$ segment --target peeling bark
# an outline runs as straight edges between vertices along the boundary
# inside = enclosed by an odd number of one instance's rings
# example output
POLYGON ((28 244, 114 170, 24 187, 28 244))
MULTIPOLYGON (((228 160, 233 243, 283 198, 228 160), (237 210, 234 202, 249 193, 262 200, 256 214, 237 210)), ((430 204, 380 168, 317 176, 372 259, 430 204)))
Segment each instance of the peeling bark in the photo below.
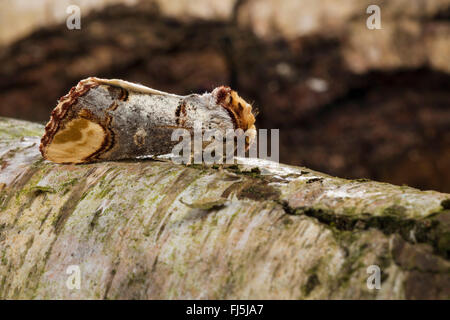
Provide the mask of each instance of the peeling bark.
POLYGON ((38 149, 42 126, 10 119, 0 119, 0 298, 93 299, 336 299, 448 299, 450 295, 450 195, 366 180, 347 180, 329 176, 303 167, 295 167, 254 159, 239 159, 239 165, 225 167, 181 166, 162 159, 155 160, 108 162, 78 165, 57 165, 43 160, 38 149), (81 289, 70 290, 65 284, 69 276, 66 272, 69 265, 79 265, 81 273, 81 289), (381 290, 367 289, 367 268, 377 264, 381 270, 381 290))

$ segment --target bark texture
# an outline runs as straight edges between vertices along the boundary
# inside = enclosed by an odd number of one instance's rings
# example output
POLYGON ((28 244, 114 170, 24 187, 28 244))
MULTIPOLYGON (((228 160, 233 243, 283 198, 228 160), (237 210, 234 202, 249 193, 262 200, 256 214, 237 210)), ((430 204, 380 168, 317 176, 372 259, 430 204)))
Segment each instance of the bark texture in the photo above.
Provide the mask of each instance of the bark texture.
POLYGON ((258 160, 240 159, 241 164, 224 168, 176 165, 164 160, 107 162, 82 165, 57 165, 43 160, 38 149, 42 126, 26 122, 2 118, 0 124, 0 298, 161 299, 199 298, 204 299, 341 299, 402 299, 429 298, 448 299, 450 295, 450 195, 366 180, 344 180, 307 169, 258 160), (377 264, 381 270, 381 290, 367 288, 367 267, 377 264), (66 284, 68 278, 67 267, 78 264, 81 272, 81 288, 70 290, 66 284))

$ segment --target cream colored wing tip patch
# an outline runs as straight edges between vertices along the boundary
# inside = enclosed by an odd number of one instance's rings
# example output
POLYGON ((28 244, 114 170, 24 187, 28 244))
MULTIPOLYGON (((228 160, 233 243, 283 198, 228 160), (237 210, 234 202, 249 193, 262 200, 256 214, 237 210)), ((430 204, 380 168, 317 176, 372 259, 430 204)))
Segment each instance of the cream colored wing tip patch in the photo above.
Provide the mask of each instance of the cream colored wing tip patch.
POLYGON ((86 119, 74 119, 67 123, 64 128, 58 131, 55 135, 52 141, 45 149, 45 158, 56 163, 80 163, 84 162, 101 149, 105 138, 105 131, 101 125, 86 119))

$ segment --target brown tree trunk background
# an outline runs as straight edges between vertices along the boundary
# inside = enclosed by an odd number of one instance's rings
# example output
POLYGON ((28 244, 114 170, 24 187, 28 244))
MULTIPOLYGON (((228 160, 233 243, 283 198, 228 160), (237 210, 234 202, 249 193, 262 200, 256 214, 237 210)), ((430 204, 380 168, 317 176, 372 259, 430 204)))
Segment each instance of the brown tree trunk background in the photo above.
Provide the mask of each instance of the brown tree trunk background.
POLYGON ((449 2, 445 0, 376 2, 381 8, 383 30, 367 30, 365 8, 374 1, 355 1, 336 6, 334 1, 320 0, 309 6, 295 0, 277 1, 271 0, 217 1, 203 0, 194 5, 188 1, 142 1, 134 6, 116 5, 93 11, 82 8, 81 30, 67 30, 65 22, 65 6, 59 14, 61 23, 48 25, 7 46, 0 53, 0 115, 44 122, 59 98, 77 81, 88 76, 111 78, 117 77, 166 91, 182 94, 209 91, 219 85, 228 84, 260 109, 256 127, 280 129, 280 154, 282 162, 305 165, 330 174, 352 178, 363 177, 421 188, 450 192, 450 98, 449 53, 450 47, 449 2))

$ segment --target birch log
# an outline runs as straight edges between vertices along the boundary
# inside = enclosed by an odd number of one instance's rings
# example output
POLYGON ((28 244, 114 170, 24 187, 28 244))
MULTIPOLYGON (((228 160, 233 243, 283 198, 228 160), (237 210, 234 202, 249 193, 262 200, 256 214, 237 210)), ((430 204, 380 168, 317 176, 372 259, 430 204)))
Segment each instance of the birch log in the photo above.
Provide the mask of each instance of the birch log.
POLYGON ((0 119, 0 298, 63 299, 378 299, 448 299, 450 295, 450 209, 450 195, 433 191, 425 191, 366 180, 347 180, 329 176, 306 168, 289 166, 258 160, 241 159, 241 164, 223 169, 178 165, 162 160, 108 162, 76 165, 60 165, 43 160, 38 149, 43 126, 10 119, 0 119), (367 284, 373 264, 381 269, 380 289, 370 289, 367 284), (66 284, 74 274, 66 274, 79 269, 80 289, 74 289, 66 284))

